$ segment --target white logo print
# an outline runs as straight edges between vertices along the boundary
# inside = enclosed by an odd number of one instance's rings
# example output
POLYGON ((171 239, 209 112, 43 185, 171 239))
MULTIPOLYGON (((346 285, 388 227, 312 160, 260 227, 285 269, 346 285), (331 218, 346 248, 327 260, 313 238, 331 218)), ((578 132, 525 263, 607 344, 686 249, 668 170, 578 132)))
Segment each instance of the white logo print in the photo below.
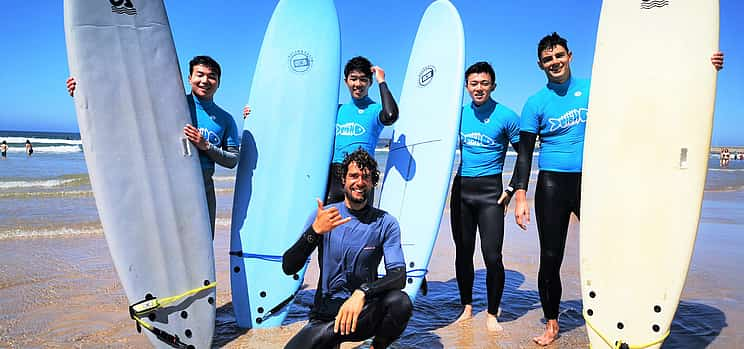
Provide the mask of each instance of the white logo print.
POLYGON ((577 109, 573 109, 567 112, 558 118, 549 118, 550 127, 549 131, 553 131, 560 128, 568 128, 578 124, 586 122, 588 109, 586 108, 581 108, 577 109))
POLYGON ((219 136, 214 132, 206 128, 200 128, 199 130, 203 138, 207 140, 210 143, 215 146, 220 146, 221 144, 221 140, 219 136))
POLYGON ((336 136, 358 136, 366 134, 366 129, 362 125, 352 122, 350 122, 342 125, 336 124, 336 136))
POLYGON ((460 134, 461 140, 464 145, 474 146, 479 147, 491 146, 497 144, 494 140, 486 135, 476 132, 466 134, 460 134))

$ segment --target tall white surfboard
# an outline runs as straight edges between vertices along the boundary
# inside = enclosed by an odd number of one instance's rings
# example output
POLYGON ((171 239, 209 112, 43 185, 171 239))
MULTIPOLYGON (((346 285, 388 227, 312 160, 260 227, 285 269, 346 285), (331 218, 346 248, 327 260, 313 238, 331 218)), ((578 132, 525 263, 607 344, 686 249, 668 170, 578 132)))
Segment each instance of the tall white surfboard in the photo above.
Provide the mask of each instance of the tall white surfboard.
POLYGON ((709 59, 718 47, 719 15, 718 1, 678 0, 605 0, 602 5, 592 78, 583 165, 580 249, 583 311, 592 348, 614 347, 616 343, 639 346, 659 347, 668 334, 686 278, 697 232, 709 153, 716 84, 716 72, 709 59))
MULTIPOLYGON (((114 264, 130 304, 152 296, 161 299, 178 295, 215 282, 213 250, 202 176, 196 151, 184 137, 182 129, 190 119, 176 53, 163 1, 115 1, 65 0, 64 5, 65 29, 70 72, 78 81, 74 99, 86 162, 99 215, 114 264)), ((211 344, 215 321, 215 293, 213 287, 181 299, 143 319, 157 328, 177 337, 182 344, 207 349, 211 344)), ((145 330, 155 347, 171 347, 145 330)))
POLYGON ((400 119, 395 123, 380 200, 380 207, 398 219, 401 230, 401 241, 406 262, 407 282, 404 291, 414 300, 428 269, 429 261, 437 236, 450 182, 460 121, 464 67, 464 35, 460 17, 455 7, 448 0, 436 0, 427 8, 421 20, 411 53, 400 99, 400 119))
POLYGON ((340 34, 336 10, 332 0, 281 0, 276 7, 266 31, 256 67, 249 100, 252 110, 242 135, 241 157, 238 168, 232 216, 230 257, 233 306, 239 327, 271 327, 280 326, 288 311, 293 296, 303 281, 304 269, 296 275, 288 276, 282 272, 281 256, 299 237, 310 214, 317 210, 316 198, 322 198, 325 190, 329 165, 332 153, 337 108, 340 65, 340 34))

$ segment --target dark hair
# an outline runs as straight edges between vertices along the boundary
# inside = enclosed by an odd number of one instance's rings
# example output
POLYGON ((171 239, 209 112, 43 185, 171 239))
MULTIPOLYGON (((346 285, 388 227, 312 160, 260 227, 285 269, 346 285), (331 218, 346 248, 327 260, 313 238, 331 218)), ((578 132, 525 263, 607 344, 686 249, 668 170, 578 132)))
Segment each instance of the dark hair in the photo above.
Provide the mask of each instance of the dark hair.
POLYGON ((551 49, 559 45, 565 47, 566 51, 570 51, 566 39, 561 37, 557 32, 553 32, 553 33, 542 38, 538 44, 537 53, 538 58, 540 58, 541 53, 545 50, 550 48, 551 49))
POLYGON ((372 65, 370 61, 366 58, 361 56, 357 56, 349 60, 346 64, 344 68, 344 78, 347 78, 349 74, 353 71, 358 71, 364 74, 368 77, 372 77, 372 70, 371 72, 372 65))
POLYGON ((219 64, 212 58, 208 56, 202 56, 195 56, 189 63, 189 75, 193 74, 193 68, 197 65, 203 65, 211 69, 217 75, 218 79, 221 79, 221 68, 219 64))
POLYGON ((475 63, 466 69, 465 74, 465 81, 467 82, 468 76, 472 74, 485 73, 489 74, 491 78, 491 82, 495 84, 496 83, 495 78, 495 73, 493 68, 489 63, 484 61, 479 62, 475 63))
POLYGON ((376 186, 379 180, 380 173, 377 167, 378 165, 376 161, 367 151, 360 147, 355 151, 345 156, 338 174, 344 181, 348 172, 348 168, 351 163, 354 162, 360 170, 364 171, 365 169, 369 169, 373 187, 376 186))

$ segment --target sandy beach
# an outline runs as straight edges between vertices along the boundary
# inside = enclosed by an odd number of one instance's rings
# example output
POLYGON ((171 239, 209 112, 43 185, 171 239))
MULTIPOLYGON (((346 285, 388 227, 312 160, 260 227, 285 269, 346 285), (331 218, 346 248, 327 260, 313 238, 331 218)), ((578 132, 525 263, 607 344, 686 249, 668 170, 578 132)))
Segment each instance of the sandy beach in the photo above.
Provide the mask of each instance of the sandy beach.
MULTIPOLYGON (((114 270, 104 237, 100 232, 67 237, 7 239, 0 241, 0 348, 87 348, 110 347, 117 348, 148 347, 149 343, 144 335, 137 333, 127 313, 127 301, 114 270)), ((534 348, 531 337, 540 333, 543 323, 536 285, 538 262, 536 228, 533 221, 527 232, 517 229, 511 214, 507 216, 504 252, 507 280, 499 318, 505 330, 500 334, 489 334, 485 329, 485 272, 480 254, 476 252, 476 287, 474 293, 474 320, 453 324, 461 309, 454 274, 454 250, 449 227, 449 213, 445 210, 428 278, 429 294, 418 298, 409 327, 394 348, 534 348)), ((744 346, 744 277, 737 269, 744 256, 739 248, 744 242, 741 232, 744 207, 735 203, 744 201, 744 193, 738 191, 706 193, 698 240, 685 290, 665 348, 734 348, 744 346)), ((214 347, 235 348, 280 348, 304 324, 318 275, 316 262, 312 263, 305 279, 306 287, 297 298, 283 327, 265 330, 246 330, 237 327, 232 311, 229 274, 229 196, 224 192, 220 201, 218 224, 214 245, 217 273, 217 318, 214 347)), ((571 225, 563 268, 563 293, 560 318, 561 338, 550 347, 572 348, 587 347, 588 343, 581 313, 578 252, 578 222, 574 220, 571 225)), ((343 348, 366 348, 366 343, 348 343, 343 348)))

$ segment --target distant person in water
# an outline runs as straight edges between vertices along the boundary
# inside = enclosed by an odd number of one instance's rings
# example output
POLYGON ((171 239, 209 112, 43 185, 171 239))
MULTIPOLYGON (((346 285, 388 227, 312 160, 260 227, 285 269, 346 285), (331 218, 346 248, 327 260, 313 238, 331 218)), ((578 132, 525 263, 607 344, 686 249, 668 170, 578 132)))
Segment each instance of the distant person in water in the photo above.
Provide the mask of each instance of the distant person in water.
POLYGON ((729 166, 730 158, 730 153, 728 148, 722 148, 720 154, 720 167, 724 167, 724 168, 729 166))
POLYGON ((27 138, 25 145, 25 149, 28 157, 30 157, 33 153, 33 147, 30 141, 27 138))
POLYGON ((4 140, 3 140, 1 145, 0 143, 0 152, 3 160, 7 158, 7 154, 8 146, 6 140, 4 140))

